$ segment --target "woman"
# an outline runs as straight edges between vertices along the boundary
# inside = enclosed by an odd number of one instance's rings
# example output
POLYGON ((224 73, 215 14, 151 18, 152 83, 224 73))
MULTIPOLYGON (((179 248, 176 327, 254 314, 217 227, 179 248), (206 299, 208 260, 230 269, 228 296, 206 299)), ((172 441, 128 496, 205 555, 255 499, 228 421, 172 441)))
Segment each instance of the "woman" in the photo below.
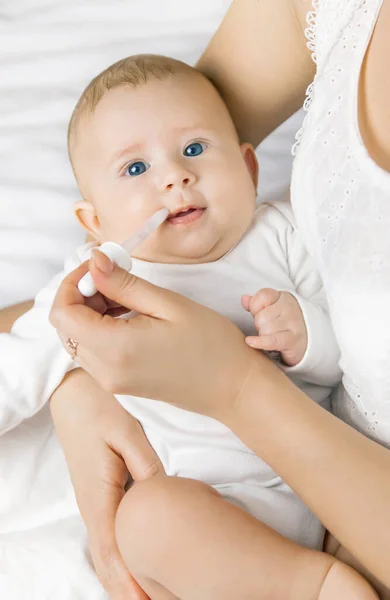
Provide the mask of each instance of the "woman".
MULTIPOLYGON (((388 314, 390 287, 390 173, 390 128, 387 118, 390 77, 384 57, 390 56, 390 0, 320 0, 316 13, 310 13, 308 37, 319 68, 305 106, 309 109, 304 129, 298 137, 292 184, 292 203, 300 229, 324 279, 334 326, 341 347, 345 389, 335 399, 335 412, 346 424, 318 408, 263 357, 244 346, 235 329, 218 315, 172 294, 162 292, 115 269, 106 274, 93 265, 91 270, 100 293, 145 315, 120 326, 81 305, 76 285, 83 272, 81 268, 64 281, 54 305, 52 321, 65 345, 68 338, 76 339, 79 362, 102 386, 114 392, 148 396, 148 381, 158 382, 162 400, 220 419, 290 484, 331 532, 385 587, 390 588, 390 522, 388 509, 390 496, 390 452, 383 446, 390 443, 389 389, 390 321, 388 314), (192 364, 202 365, 202 378, 191 378, 192 364), (108 356, 104 349, 114 340, 117 356, 108 356), (223 381, 215 375, 222 370, 226 375, 223 381)), ((315 69, 304 40, 306 14, 310 9, 308 0, 235 0, 198 66, 216 83, 228 104, 241 136, 256 145, 301 105, 315 69)), ((93 493, 80 483, 88 466, 68 458, 77 444, 82 444, 81 435, 70 432, 72 418, 64 391, 52 400, 53 416, 68 459, 80 505, 94 535, 92 542, 100 576, 114 598, 130 585, 117 553, 113 531, 114 514, 123 494, 123 460, 108 472, 96 473, 93 493), (96 494, 98 478, 105 482, 106 494, 96 494)), ((108 440, 116 424, 123 430, 123 414, 99 422, 97 407, 87 407, 101 439, 108 440)), ((115 453, 125 455, 125 440, 115 453)), ((101 258, 102 268, 111 266, 101 258)))

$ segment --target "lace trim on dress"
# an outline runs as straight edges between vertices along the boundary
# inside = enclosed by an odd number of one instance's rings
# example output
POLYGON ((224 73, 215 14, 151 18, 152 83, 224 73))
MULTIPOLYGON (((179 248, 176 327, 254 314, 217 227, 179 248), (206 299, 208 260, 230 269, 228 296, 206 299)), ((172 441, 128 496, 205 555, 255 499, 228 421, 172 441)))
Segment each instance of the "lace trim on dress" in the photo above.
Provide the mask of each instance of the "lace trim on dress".
MULTIPOLYGON (((319 3, 319 0, 313 0, 312 3, 313 10, 307 14, 306 19, 308 26, 304 31, 307 42, 307 46, 311 53, 312 60, 317 63, 316 45, 317 37, 317 11, 319 3)), ((307 112, 312 102, 315 83, 316 79, 316 74, 313 81, 308 87, 306 91, 306 97, 303 106, 304 111, 307 112)), ((301 127, 297 132, 295 136, 295 142, 291 151, 292 155, 295 156, 302 138, 307 118, 307 113, 301 127)))

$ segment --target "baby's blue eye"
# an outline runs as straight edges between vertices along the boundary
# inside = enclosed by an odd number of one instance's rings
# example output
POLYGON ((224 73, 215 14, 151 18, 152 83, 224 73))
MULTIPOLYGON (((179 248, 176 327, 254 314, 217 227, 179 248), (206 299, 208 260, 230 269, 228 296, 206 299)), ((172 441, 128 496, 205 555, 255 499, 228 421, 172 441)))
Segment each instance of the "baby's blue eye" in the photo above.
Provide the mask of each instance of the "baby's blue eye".
POLYGON ((195 142, 190 144, 185 148, 184 153, 185 156, 197 156, 203 153, 205 149, 205 145, 198 142, 195 142))
POLYGON ((142 174, 149 168, 148 164, 142 161, 138 161, 129 165, 126 169, 126 174, 132 177, 134 177, 142 174))

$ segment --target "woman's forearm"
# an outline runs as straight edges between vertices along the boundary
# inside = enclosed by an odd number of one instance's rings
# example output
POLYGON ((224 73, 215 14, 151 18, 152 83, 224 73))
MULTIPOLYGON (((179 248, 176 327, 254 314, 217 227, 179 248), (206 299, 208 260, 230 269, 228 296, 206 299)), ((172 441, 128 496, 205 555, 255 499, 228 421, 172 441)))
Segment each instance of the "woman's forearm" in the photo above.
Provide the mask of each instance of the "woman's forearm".
POLYGON ((254 372, 226 424, 242 439, 244 443, 265 460, 296 492, 343 545, 386 585, 390 585, 390 451, 365 437, 321 408, 296 387, 281 373, 276 373, 270 364, 272 378, 264 377, 264 373, 254 372))
POLYGON ((8 333, 11 329, 14 323, 19 317, 32 308, 33 304, 33 300, 27 301, 11 306, 5 308, 0 310, 0 333, 8 333))
POLYGON ((306 89, 314 76, 315 68, 306 45, 304 30, 306 26, 306 14, 311 8, 311 0, 274 0, 266 2, 255 0, 235 0, 231 4, 223 21, 197 64, 197 68, 210 78, 222 95, 232 117, 242 141, 249 142, 256 146, 280 124, 302 106, 306 89))

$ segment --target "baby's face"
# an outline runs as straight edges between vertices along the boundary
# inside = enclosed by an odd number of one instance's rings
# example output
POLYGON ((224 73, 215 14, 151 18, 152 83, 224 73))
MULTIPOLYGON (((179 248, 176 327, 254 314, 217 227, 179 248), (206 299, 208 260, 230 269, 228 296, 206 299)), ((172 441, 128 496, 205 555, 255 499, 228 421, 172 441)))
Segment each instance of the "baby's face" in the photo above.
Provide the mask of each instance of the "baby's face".
POLYGON ((73 157, 80 188, 94 212, 84 210, 80 204, 79 217, 100 242, 109 240, 122 243, 153 214, 163 207, 169 210, 169 218, 134 253, 135 257, 154 262, 181 263, 196 263, 217 260, 237 243, 249 226, 255 208, 257 165, 252 148, 246 144, 240 146, 228 112, 218 95, 209 83, 201 78, 182 75, 160 81, 154 80, 136 87, 123 86, 107 92, 99 103, 93 116, 80 124, 76 139, 73 157))

